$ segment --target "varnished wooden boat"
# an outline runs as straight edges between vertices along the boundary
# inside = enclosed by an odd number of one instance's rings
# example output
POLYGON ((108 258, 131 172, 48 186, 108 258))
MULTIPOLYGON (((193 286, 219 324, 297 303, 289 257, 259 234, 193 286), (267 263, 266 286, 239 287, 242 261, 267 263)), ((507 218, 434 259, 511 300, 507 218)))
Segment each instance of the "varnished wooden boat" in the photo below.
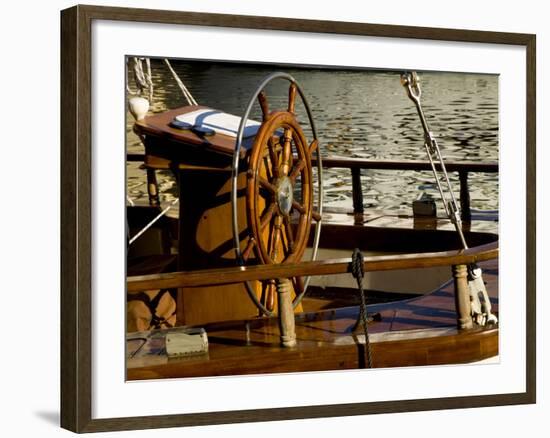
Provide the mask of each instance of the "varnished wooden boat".
POLYGON ((154 171, 171 170, 176 174, 180 190, 179 213, 167 216, 144 234, 140 243, 129 249, 127 289, 128 296, 154 290, 177 290, 177 328, 128 334, 128 380, 141 379, 365 368, 365 337, 362 330, 351 331, 359 316, 358 295, 351 279, 351 251, 358 246, 366 255, 362 266, 367 274, 367 297, 382 296, 386 302, 370 305, 368 311, 377 315, 368 325, 373 367, 387 367, 475 362, 498 355, 498 326, 478 326, 472 320, 466 266, 477 262, 483 267, 494 314, 498 311, 498 227, 477 222, 469 207, 468 172, 498 172, 496 163, 447 163, 447 171, 459 173, 461 186, 462 230, 470 248, 464 251, 450 221, 442 218, 414 218, 364 211, 359 174, 360 169, 429 170, 429 162, 405 162, 344 159, 319 159, 317 139, 306 143, 292 116, 293 102, 297 91, 291 82, 288 111, 269 112, 265 98, 259 97, 265 117, 256 138, 245 140, 234 156, 235 139, 217 133, 207 136, 188 130, 175 129, 170 124, 174 117, 203 107, 185 107, 138 121, 134 127, 145 145, 145 156, 129 156, 128 160, 143 161, 148 177, 151 206, 136 206, 128 209, 130 232, 138 229, 160 209, 154 171), (302 197, 286 210, 281 199, 281 179, 297 174, 303 186, 309 185, 312 166, 345 168, 352 173, 354 211, 322 210, 313 206, 313 189, 302 188, 302 197), (163 344, 166 333, 184 331, 191 327, 205 328, 210 345, 206 354, 168 360, 163 344), (278 287, 287 280, 308 277, 313 277, 308 293, 292 312, 291 300, 300 297, 305 286, 297 279, 288 290, 278 287), (238 252, 234 255, 235 237, 227 223, 234 214, 246 217, 244 228, 239 228, 238 252), (295 133, 294 146, 303 143, 301 150, 285 152, 286 129, 295 133), (319 245, 321 258, 316 261, 307 261, 308 247, 319 245), (268 162, 277 162, 285 174, 261 164, 269 155, 268 162), (258 204, 258 186, 270 193, 258 204), (324 224, 320 236, 311 225, 311 221, 324 224), (273 210, 264 230, 264 219, 269 209, 273 210), (256 300, 267 313, 259 316, 256 300), (242 201, 236 193, 247 193, 242 201), (284 128, 284 136, 274 135, 284 128), (280 149, 271 146, 277 140, 280 149))
MULTIPOLYGON (((259 318, 208 324, 204 325, 209 337, 209 351, 207 355, 200 355, 177 359, 168 359, 164 351, 163 336, 168 330, 128 334, 128 346, 127 379, 134 380, 187 377, 352 369, 365 368, 364 350, 365 346, 364 335, 351 330, 358 317, 358 306, 347 306, 306 312, 296 315, 296 334, 298 341, 296 348, 280 347, 278 318, 259 318), (157 339, 140 350, 144 338, 157 339)), ((369 306, 369 312, 378 312, 381 319, 370 324, 369 337, 373 360, 373 366, 377 368, 465 363, 491 358, 498 356, 498 327, 480 328, 462 331, 456 327, 457 316, 452 281, 428 295, 406 300, 369 306)), ((498 266, 493 260, 482 264, 493 304, 498 312, 497 284, 498 266)))

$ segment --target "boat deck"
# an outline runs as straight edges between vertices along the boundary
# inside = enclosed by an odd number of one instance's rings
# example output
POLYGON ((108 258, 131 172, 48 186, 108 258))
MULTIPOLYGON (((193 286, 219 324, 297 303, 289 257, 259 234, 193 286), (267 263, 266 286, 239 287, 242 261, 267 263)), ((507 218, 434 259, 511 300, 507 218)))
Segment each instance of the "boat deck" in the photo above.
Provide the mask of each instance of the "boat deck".
MULTIPOLYGON (((326 207, 323 211, 323 222, 328 224, 341 225, 359 225, 384 228, 399 228, 421 230, 434 230, 455 231, 454 225, 446 216, 430 217, 412 216, 412 214, 402 214, 381 210, 374 210, 361 214, 354 214, 350 209, 335 207, 326 207)), ((471 221, 463 221, 463 228, 465 232, 482 232, 498 234, 498 213, 480 211, 472 214, 471 221)))
MULTIPOLYGON (((363 330, 351 331, 358 315, 358 306, 303 313, 296 315, 296 328, 297 346, 293 348, 280 347, 278 322, 276 318, 261 318, 203 325, 208 335, 209 349, 207 354, 174 359, 167 357, 164 346, 166 332, 182 329, 161 330, 128 334, 127 339, 127 379, 132 380, 312 371, 365 368, 363 330)), ((461 331, 457 330, 453 283, 450 281, 434 292, 408 300, 369 306, 367 311, 380 313, 380 321, 369 323, 369 336, 373 358, 373 366, 377 368, 388 367, 469 363, 498 355, 498 327, 490 327, 461 331)), ((494 313, 498 313, 498 260, 479 263, 483 269, 487 290, 491 298, 494 313)))

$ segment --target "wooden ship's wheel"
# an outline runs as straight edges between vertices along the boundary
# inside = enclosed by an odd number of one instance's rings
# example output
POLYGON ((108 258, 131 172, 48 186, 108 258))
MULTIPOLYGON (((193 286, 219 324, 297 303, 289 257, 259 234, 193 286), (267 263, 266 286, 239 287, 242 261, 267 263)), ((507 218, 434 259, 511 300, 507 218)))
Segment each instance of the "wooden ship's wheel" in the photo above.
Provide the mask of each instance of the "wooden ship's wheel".
MULTIPOLYGON (((238 131, 233 162, 232 195, 232 210, 233 240, 238 263, 242 266, 254 255, 256 262, 264 264, 292 263, 302 260, 310 236, 312 221, 316 221, 311 260, 316 259, 321 227, 322 201, 322 165, 318 139, 310 108, 301 89, 293 77, 284 73, 274 73, 264 80, 250 99, 238 131), (244 242, 237 214, 237 180, 239 173, 240 151, 245 127, 253 106, 258 100, 264 117, 248 156, 248 169, 246 173, 246 207, 248 227, 244 242), (290 83, 287 109, 270 112, 267 95, 264 90, 268 83, 277 78, 286 80, 290 83), (296 117, 295 110, 297 94, 301 98, 307 113, 313 138, 309 142, 296 117), (317 193, 314 193, 314 174, 312 164, 312 155, 316 153, 317 169, 317 193)), ((248 294, 261 313, 269 316, 274 315, 276 284, 275 279, 262 282, 260 298, 250 283, 245 283, 248 294)), ((294 292, 293 307, 297 306, 305 294, 309 278, 292 278, 294 292)))

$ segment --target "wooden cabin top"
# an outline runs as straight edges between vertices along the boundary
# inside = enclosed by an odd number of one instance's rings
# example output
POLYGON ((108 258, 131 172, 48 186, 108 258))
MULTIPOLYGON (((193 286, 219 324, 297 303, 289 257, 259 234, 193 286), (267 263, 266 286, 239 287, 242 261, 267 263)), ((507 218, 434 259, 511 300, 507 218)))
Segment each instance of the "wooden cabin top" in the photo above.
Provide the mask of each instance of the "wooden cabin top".
MULTIPOLYGON (((142 120, 135 122, 134 130, 138 135, 151 136, 162 140, 180 144, 192 148, 201 147, 207 152, 212 152, 226 156, 232 156, 234 152, 236 138, 232 136, 219 133, 215 133, 207 136, 201 135, 189 129, 181 129, 172 127, 170 124, 176 117, 199 110, 208 110, 217 111, 208 107, 196 105, 182 107, 146 117, 142 120)), ((241 153, 241 157, 245 156, 248 149, 251 147, 253 138, 243 139, 241 153)))

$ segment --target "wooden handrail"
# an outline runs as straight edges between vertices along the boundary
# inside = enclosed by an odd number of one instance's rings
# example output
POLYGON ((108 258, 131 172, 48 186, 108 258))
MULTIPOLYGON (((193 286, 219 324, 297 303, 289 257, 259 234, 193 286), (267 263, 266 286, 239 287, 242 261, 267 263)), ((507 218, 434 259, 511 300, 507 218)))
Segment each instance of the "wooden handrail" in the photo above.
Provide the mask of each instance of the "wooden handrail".
MULTIPOLYGON (((415 160, 380 160, 353 158, 326 157, 322 160, 324 168, 343 168, 350 169, 352 176, 352 189, 353 209, 355 214, 362 214, 364 210, 361 180, 361 169, 428 171, 432 170, 429 161, 415 160)), ((468 172, 476 172, 497 173, 499 169, 498 162, 484 162, 446 161, 445 165, 448 172, 459 172, 461 215, 463 220, 467 221, 471 220, 471 213, 468 180, 468 172)), ((158 202, 156 183, 153 178, 149 177, 150 172, 154 174, 153 169, 148 169, 148 183, 150 201, 152 205, 158 202)), ((146 155, 135 153, 127 154, 127 161, 137 162, 144 161, 146 155)), ((317 164, 316 158, 312 158, 312 166, 317 164)), ((440 170, 440 163, 435 163, 436 168, 440 170)), ((229 167, 225 170, 230 171, 229 167)))
MULTIPOLYGON (((127 279, 127 292, 136 292, 150 289, 210 286, 237 283, 247 281, 294 277, 299 276, 333 275, 350 272, 351 258, 336 259, 286 264, 279 264, 213 269, 129 277, 127 279)), ((498 257, 498 241, 466 250, 383 256, 370 256, 364 258, 364 271, 381 271, 442 266, 463 265, 496 258, 498 257)))
MULTIPOLYGON (((389 170, 413 170, 417 171, 424 170, 431 171, 431 167, 429 161, 419 160, 378 160, 368 159, 328 157, 322 159, 323 167, 330 168, 366 169, 389 170)), ((457 161, 445 161, 445 166, 448 172, 481 172, 494 173, 498 172, 498 162, 479 162, 457 161)), ((316 160, 314 157, 311 164, 316 165, 316 160)), ((436 162, 436 169, 441 167, 436 162)))
MULTIPOLYGON (((389 170, 431 170, 429 161, 417 160, 380 160, 352 158, 327 157, 322 159, 323 167, 330 168, 368 169, 389 170)), ((446 161, 445 166, 448 171, 453 171, 481 172, 494 173, 498 172, 499 167, 497 162, 486 162, 482 163, 463 161, 446 161)), ((127 153, 127 161, 134 162, 143 162, 146 155, 139 153, 127 153)), ((316 165, 316 160, 314 157, 311 164, 316 165)))

